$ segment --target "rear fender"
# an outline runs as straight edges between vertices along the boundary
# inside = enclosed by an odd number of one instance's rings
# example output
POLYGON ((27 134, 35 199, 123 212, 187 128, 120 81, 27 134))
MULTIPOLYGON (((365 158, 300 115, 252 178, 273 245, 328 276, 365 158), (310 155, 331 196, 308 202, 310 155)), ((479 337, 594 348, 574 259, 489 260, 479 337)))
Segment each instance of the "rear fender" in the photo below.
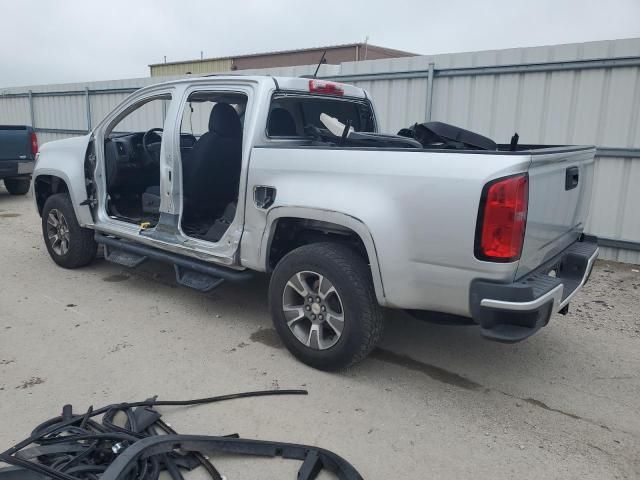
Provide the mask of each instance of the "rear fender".
POLYGON ((275 232, 275 227, 279 218, 295 218, 322 221, 342 226, 355 232, 363 242, 368 255, 376 296, 379 304, 385 306, 386 302, 376 247, 372 236, 366 225, 358 218, 336 211, 316 209, 301 207, 274 207, 269 212, 267 218, 267 227, 264 232, 261 240, 259 254, 260 264, 266 267, 272 238, 275 232))

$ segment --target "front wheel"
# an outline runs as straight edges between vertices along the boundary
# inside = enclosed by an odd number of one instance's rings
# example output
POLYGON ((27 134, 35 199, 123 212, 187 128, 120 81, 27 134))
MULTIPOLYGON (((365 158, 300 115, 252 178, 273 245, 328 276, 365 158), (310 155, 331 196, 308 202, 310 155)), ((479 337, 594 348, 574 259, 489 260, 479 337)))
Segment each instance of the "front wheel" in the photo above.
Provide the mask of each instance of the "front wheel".
POLYGON ((54 194, 47 199, 44 205, 42 213, 42 228, 44 240, 48 251, 54 262, 65 268, 77 268, 88 264, 95 259, 97 251, 97 245, 94 239, 94 233, 91 229, 82 228, 77 221, 71 200, 67 194, 54 194))
POLYGON ((322 370, 338 370, 349 366, 365 358, 377 344, 382 335, 384 320, 383 311, 377 302, 369 268, 365 260, 348 246, 334 243, 317 243, 300 247, 287 254, 277 265, 272 276, 269 289, 270 308, 274 325, 285 345, 293 355, 306 364, 322 370))
POLYGON ((27 178, 5 178, 4 183, 7 190, 11 195, 25 195, 29 191, 30 185, 30 180, 27 178))

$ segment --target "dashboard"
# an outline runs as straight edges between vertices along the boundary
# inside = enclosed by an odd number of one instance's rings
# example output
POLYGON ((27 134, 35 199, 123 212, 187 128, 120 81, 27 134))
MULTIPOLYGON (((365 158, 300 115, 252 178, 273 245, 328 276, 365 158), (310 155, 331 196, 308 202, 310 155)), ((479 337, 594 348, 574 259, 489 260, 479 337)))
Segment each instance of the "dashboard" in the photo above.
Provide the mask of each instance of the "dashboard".
POLYGON ((142 145, 142 140, 144 133, 133 133, 115 136, 111 135, 109 143, 112 143, 112 150, 115 155, 116 164, 135 164, 141 162, 143 157, 145 154, 142 145))
MULTIPOLYGON (((160 171, 159 166, 156 162, 159 157, 161 136, 154 132, 149 134, 147 147, 158 154, 157 159, 151 162, 142 144, 145 132, 135 132, 133 133, 118 133, 110 135, 105 142, 105 165, 107 181, 109 188, 120 188, 129 191, 143 191, 148 185, 157 185, 160 171)), ((180 140, 182 161, 190 156, 191 151, 198 139, 192 134, 181 134, 180 140)))
MULTIPOLYGON (((111 150, 111 152, 117 165, 126 166, 142 165, 145 161, 146 154, 143 147, 142 142, 145 132, 137 132, 133 133, 110 135, 107 145, 107 150, 111 150), (110 149, 108 145, 111 144, 110 149)), ((195 136, 191 134, 181 134, 180 139, 181 154, 188 154, 195 144, 197 140, 195 136)), ((155 132, 150 134, 147 143, 152 145, 161 141, 161 136, 155 132)))

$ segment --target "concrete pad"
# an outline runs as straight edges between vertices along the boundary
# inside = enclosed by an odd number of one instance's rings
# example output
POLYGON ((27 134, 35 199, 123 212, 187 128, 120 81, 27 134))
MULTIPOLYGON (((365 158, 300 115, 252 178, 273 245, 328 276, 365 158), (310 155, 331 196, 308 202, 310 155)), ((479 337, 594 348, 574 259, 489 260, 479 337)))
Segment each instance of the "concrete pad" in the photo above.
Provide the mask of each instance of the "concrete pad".
MULTIPOLYGON (((343 373, 331 374, 314 370, 296 361, 282 346, 272 328, 267 306, 268 277, 261 275, 245 285, 225 285, 207 295, 176 286, 170 266, 148 263, 133 272, 99 260, 84 269, 65 270, 52 263, 41 238, 40 222, 31 197, 11 197, 2 188, 0 202, 0 450, 26 437, 38 423, 59 414, 63 404, 72 403, 77 411, 114 402, 141 400, 156 394, 162 399, 184 399, 271 388, 307 388, 309 396, 261 398, 187 408, 161 408, 165 419, 180 433, 219 435, 238 432, 242 437, 312 444, 331 449, 351 462, 367 479, 434 478, 604 479, 639 478, 640 468, 640 274, 635 266, 599 261, 590 282, 571 305, 569 316, 554 316, 549 326, 527 341, 511 346, 484 341, 475 327, 448 327, 418 322, 400 313, 390 312, 384 341, 369 359, 343 373)), ((293 479, 298 463, 264 460, 245 463, 240 457, 213 461, 228 478, 280 478, 276 472, 288 472, 293 479)))

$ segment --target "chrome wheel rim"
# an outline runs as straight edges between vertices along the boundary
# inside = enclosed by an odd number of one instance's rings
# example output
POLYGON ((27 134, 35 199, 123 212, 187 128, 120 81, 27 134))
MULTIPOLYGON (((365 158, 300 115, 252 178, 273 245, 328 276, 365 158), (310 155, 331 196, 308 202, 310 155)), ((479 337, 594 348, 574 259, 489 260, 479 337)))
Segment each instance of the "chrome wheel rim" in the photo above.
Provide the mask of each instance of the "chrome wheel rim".
POLYGON ((298 341, 310 348, 317 350, 325 350, 334 346, 341 337, 344 327, 344 311, 342 301, 338 292, 331 281, 319 273, 311 271, 302 271, 293 275, 285 285, 282 301, 282 307, 285 319, 288 327, 298 341))
POLYGON ((47 235, 50 246, 55 253, 60 256, 64 255, 69 251, 70 235, 69 228, 63 213, 56 209, 52 209, 49 213, 47 219, 47 235))

